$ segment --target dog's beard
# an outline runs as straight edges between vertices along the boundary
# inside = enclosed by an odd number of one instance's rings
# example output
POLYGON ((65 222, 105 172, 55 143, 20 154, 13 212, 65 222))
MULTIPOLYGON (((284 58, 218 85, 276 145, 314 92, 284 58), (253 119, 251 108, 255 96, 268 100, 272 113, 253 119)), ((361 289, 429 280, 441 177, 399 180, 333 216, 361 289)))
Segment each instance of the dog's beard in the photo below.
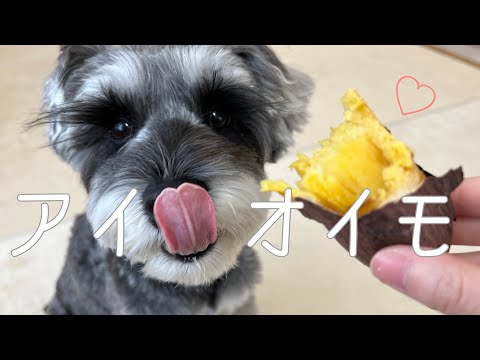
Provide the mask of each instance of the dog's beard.
MULTIPOLYGON (((257 201, 267 201, 268 195, 264 193, 260 193, 258 181, 253 176, 233 174, 229 176, 219 176, 209 181, 210 195, 214 202, 218 235, 218 239, 205 254, 190 261, 183 261, 169 254, 162 245, 164 240, 160 230, 152 224, 145 211, 141 196, 137 195, 126 208, 124 212, 124 255, 133 263, 144 263, 143 271, 146 276, 162 281, 190 286, 208 284, 222 276, 236 264, 237 258, 241 250, 264 222, 266 217, 266 210, 251 208, 251 203, 257 201)), ((94 182, 90 193, 87 211, 87 218, 96 232, 134 187, 140 195, 144 190, 146 186, 138 181, 129 183, 116 184, 106 190, 96 187, 94 182)), ((113 249, 117 247, 117 231, 118 227, 115 222, 98 240, 102 246, 113 249)))

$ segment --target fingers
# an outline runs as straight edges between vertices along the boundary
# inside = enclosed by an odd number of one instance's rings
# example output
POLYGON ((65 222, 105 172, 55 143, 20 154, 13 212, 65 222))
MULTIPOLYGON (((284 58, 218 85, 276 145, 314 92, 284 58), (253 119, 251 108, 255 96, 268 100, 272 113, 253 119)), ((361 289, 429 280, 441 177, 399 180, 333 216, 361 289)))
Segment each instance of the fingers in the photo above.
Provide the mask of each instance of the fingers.
POLYGON ((378 279, 431 308, 449 314, 480 314, 480 268, 469 262, 465 261, 460 257, 450 254, 445 254, 435 257, 421 257, 415 254, 411 246, 397 245, 380 250, 373 258, 370 265, 372 272, 378 279))
POLYGON ((458 217, 453 223, 453 238, 452 242, 456 245, 463 245, 480 246, 480 218, 472 218, 458 217))
POLYGON ((480 266, 480 251, 477 251, 475 252, 460 253, 452 254, 456 257, 462 260, 463 261, 468 262, 474 265, 479 266, 480 266))
POLYGON ((450 196, 454 204, 455 209, 458 216, 473 217, 480 217, 480 177, 473 178, 467 178, 454 190, 450 196))

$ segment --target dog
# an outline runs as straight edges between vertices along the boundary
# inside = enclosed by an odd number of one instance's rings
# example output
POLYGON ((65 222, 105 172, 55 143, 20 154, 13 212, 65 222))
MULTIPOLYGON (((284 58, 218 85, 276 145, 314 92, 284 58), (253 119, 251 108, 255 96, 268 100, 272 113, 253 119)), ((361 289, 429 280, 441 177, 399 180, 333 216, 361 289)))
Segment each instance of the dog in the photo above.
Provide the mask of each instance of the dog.
POLYGON ((279 159, 293 142, 293 133, 301 130, 307 119, 307 107, 314 85, 310 77, 283 64, 269 46, 233 45, 202 45, 114 46, 61 45, 55 68, 46 81, 38 124, 46 124, 49 144, 59 156, 79 173, 88 194, 86 212, 75 219, 64 267, 57 282, 55 295, 45 308, 46 314, 256 314, 255 289, 260 280, 260 265, 254 251, 245 245, 266 220, 266 210, 250 208, 253 201, 268 201, 268 195, 261 193, 259 183, 265 176, 264 165, 279 159), (133 188, 138 191, 124 212, 124 254, 116 257, 117 227, 114 223, 98 240, 93 235, 111 215, 133 188))

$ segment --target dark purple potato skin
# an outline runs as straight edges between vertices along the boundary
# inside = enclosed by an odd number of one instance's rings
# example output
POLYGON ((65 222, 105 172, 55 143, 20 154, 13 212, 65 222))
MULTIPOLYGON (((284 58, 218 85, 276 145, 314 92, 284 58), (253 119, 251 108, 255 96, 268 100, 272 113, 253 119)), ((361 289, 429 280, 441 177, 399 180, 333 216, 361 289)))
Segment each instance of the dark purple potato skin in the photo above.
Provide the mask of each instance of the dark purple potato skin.
MULTIPOLYGON (((414 225, 400 224, 398 220, 400 216, 415 217, 417 204, 405 204, 400 201, 389 203, 382 207, 358 218, 357 245, 357 259, 368 266, 373 255, 379 250, 390 245, 401 244, 412 245, 414 225)), ((433 217, 445 216, 450 218, 450 224, 422 224, 421 229, 420 244, 421 248, 436 248, 444 243, 451 244, 452 238, 453 221, 455 220, 455 210, 450 200, 450 194, 463 180, 463 172, 461 167, 450 171, 442 177, 436 177, 424 171, 427 177, 420 188, 408 196, 449 196, 449 201, 445 204, 425 204, 423 217, 435 216, 433 217)), ((309 201, 299 198, 304 204, 304 208, 300 210, 303 215, 308 218, 324 224, 330 231, 341 218, 339 215, 309 201)), ((349 248, 350 226, 349 223, 336 235, 336 239, 348 252, 349 248)))

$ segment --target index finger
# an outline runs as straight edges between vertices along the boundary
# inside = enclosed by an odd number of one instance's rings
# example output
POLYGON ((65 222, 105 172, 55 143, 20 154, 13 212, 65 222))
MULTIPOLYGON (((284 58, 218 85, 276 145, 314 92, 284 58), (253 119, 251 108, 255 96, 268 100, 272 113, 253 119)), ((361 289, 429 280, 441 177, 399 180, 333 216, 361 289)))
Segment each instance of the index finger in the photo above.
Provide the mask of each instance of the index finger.
POLYGON ((450 195, 455 208, 457 217, 461 216, 468 217, 480 217, 480 177, 466 178, 450 195))

